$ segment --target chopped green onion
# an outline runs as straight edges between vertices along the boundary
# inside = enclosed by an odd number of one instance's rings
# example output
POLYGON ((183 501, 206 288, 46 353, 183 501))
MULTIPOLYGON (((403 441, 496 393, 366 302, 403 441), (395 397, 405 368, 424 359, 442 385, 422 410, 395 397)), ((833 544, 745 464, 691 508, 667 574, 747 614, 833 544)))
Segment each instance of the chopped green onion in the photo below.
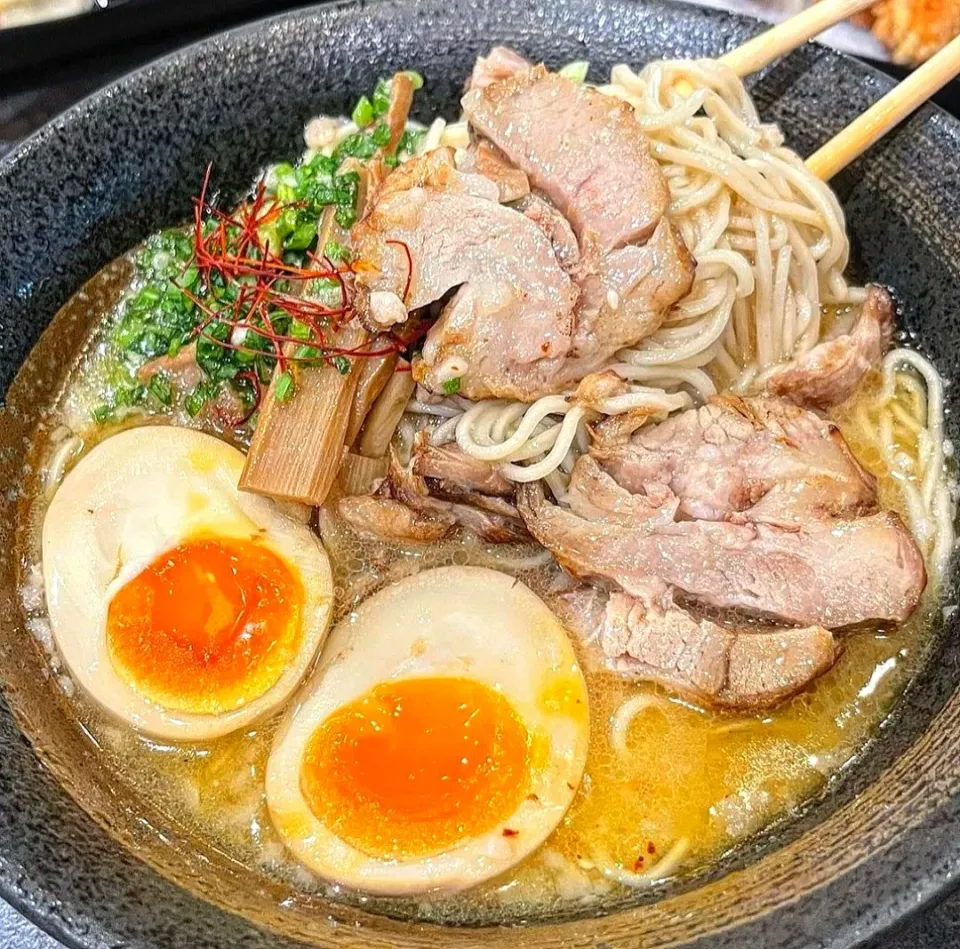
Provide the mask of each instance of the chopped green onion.
POLYGON ((313 360, 319 358, 321 350, 314 346, 306 345, 301 345, 297 347, 293 357, 299 360, 313 360))
POLYGON ((291 250, 307 250, 316 238, 317 234, 317 230, 316 223, 312 220, 298 224, 290 236, 284 239, 284 248, 291 250))
POLYGON ((379 147, 387 145, 390 139, 390 129, 384 122, 380 122, 374 129, 371 136, 373 143, 379 147))
POLYGON ((111 418, 113 410, 109 405, 104 403, 97 406, 92 410, 92 417, 97 424, 103 424, 111 418))
POLYGON ((338 225, 344 229, 348 229, 352 227, 356 220, 356 213, 354 208, 344 205, 338 207, 335 213, 335 220, 338 225))
POLYGON ((186 269, 177 282, 179 287, 187 288, 191 288, 197 281, 199 277, 199 270, 196 265, 192 265, 186 269))
POLYGON ((216 398, 219 393, 220 385, 219 381, 209 380, 204 380, 199 383, 185 401, 185 409, 191 417, 196 417, 211 400, 216 398))
POLYGON ((160 402, 166 406, 170 406, 173 401, 173 387, 168 377, 163 372, 156 372, 151 378, 147 387, 149 392, 160 402))
POLYGON ((353 110, 352 114, 352 118, 355 124, 360 128, 364 128, 372 122, 375 116, 373 106, 369 99, 365 96, 361 96, 353 110))
POLYGON ((278 376, 274 392, 276 399, 281 402, 287 402, 294 396, 296 386, 294 378, 291 372, 288 370, 283 372, 278 376))
POLYGON ((312 172, 327 175, 331 175, 336 171, 337 165, 333 157, 318 153, 312 158, 307 166, 312 172))
POLYGON ((325 256, 333 262, 341 262, 349 260, 351 255, 349 248, 342 244, 336 241, 329 241, 325 247, 325 256))
POLYGON ((135 385, 118 387, 115 391, 113 400, 115 406, 134 406, 140 404, 144 399, 146 395, 146 390, 144 386, 135 383, 135 385))
POLYGON ((312 299, 327 300, 332 293, 336 292, 336 299, 339 301, 341 293, 341 285, 339 281, 332 277, 323 277, 309 281, 305 286, 304 291, 304 295, 312 299))
POLYGON ((395 154, 389 154, 384 156, 383 160, 385 165, 390 168, 396 168, 399 164, 399 157, 395 154))
POLYGON ((300 320, 295 319, 290 322, 289 335, 300 340, 306 340, 310 339, 311 333, 310 327, 305 323, 300 320))
POLYGON ((349 359, 342 355, 335 355, 331 360, 332 364, 342 376, 349 374, 351 367, 349 359))
POLYGON ((297 200, 297 193, 296 186, 282 182, 278 182, 276 190, 276 195, 279 201, 286 204, 292 203, 297 200))
POLYGON ((284 182, 290 184, 296 184, 296 169, 289 162, 282 162, 273 166, 268 172, 268 180, 272 178, 275 182, 284 182))
POLYGON ((455 377, 445 381, 442 386, 443 393, 449 396, 457 394, 460 390, 461 386, 461 377, 455 377))
POLYGON ((559 70, 559 75, 567 79, 577 83, 584 83, 589 69, 589 61, 575 61, 569 63, 559 70))
POLYGON ((157 287, 148 285, 142 288, 136 296, 130 301, 130 308, 136 310, 148 309, 159 302, 162 298, 162 293, 157 287))
POLYGON ((398 147, 398 152, 412 155, 415 153, 420 143, 426 134, 426 130, 406 129, 401 137, 398 147))
POLYGON ((359 189, 360 178, 358 173, 354 171, 350 171, 336 176, 332 179, 335 203, 342 205, 351 205, 355 204, 359 189))
POLYGON ((389 85, 387 81, 381 78, 377 83, 372 96, 372 104, 374 115, 378 117, 386 113, 389 109, 390 97, 389 85))
POLYGON ((369 134, 360 132, 346 137, 336 148, 333 155, 338 167, 346 157, 355 157, 361 160, 369 158, 373 155, 377 147, 369 134))

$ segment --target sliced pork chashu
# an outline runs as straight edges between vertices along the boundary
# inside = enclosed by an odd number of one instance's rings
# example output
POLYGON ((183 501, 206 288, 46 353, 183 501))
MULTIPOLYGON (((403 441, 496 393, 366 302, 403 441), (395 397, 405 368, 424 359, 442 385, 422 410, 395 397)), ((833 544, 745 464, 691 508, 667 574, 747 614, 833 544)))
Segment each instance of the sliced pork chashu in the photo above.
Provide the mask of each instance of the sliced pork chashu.
POLYGON ((432 446, 426 439, 419 439, 414 446, 412 454, 412 467, 415 474, 443 485, 455 486, 460 492, 475 492, 482 495, 498 497, 512 497, 516 486, 509 481, 490 463, 468 456, 457 445, 432 446))
POLYGON ((654 483, 649 491, 630 494, 587 455, 577 461, 569 493, 569 510, 549 503, 539 485, 521 485, 518 490, 518 508, 530 532, 576 577, 602 581, 639 597, 647 593, 652 580, 680 590, 691 599, 717 608, 738 609, 792 623, 833 628, 872 619, 902 621, 914 611, 926 582, 922 557, 912 537, 896 515, 885 511, 862 517, 810 518, 786 529, 764 523, 677 519, 681 501, 668 485, 654 483))
POLYGON ((500 203, 507 203, 521 200, 530 195, 530 185, 526 174, 511 163, 496 146, 484 139, 471 144, 469 148, 457 152, 456 158, 458 170, 481 175, 490 180, 498 187, 500 203))
POLYGON ((671 591, 662 588, 639 598, 584 586, 549 598, 548 603, 565 625, 585 642, 588 657, 627 678, 656 683, 703 706, 742 711, 774 707, 804 689, 832 666, 840 652, 831 633, 822 627, 778 629, 737 625, 722 625, 707 618, 697 617, 673 602, 671 591))
POLYGON ((666 211, 669 198, 666 182, 629 105, 537 66, 485 84, 482 88, 471 87, 462 100, 463 109, 472 126, 501 149, 514 164, 527 174, 533 186, 543 192, 570 222, 584 252, 603 253, 629 243, 643 242, 651 235, 666 211))
POLYGON ((405 467, 391 448, 388 473, 373 494, 342 497, 337 504, 340 516, 362 536, 396 542, 426 543, 443 539, 458 525, 493 544, 529 541, 529 535, 515 507, 507 497, 512 494, 512 487, 491 466, 459 454, 457 449, 433 448, 429 446, 423 432, 415 440, 410 464, 405 467))
POLYGON ((430 331, 414 369, 417 380, 436 393, 456 376, 460 392, 470 398, 500 397, 528 401, 563 390, 600 367, 619 349, 634 344, 658 328, 667 310, 690 290, 695 264, 673 226, 664 218, 667 185, 628 106, 538 68, 516 70, 509 79, 494 79, 477 92, 502 102, 504 115, 509 109, 501 85, 522 88, 532 108, 540 98, 551 104, 550 122, 562 123, 562 147, 548 135, 535 137, 526 150, 504 148, 496 134, 475 141, 456 169, 452 150, 440 149, 400 167, 388 177, 352 236, 359 258, 355 306, 371 331, 403 320, 405 313, 455 293, 430 331), (490 204, 520 198, 515 209, 490 204), (555 181, 543 176, 557 162, 555 181), (542 192, 528 194, 534 183, 542 192))
POLYGON ((441 149, 407 164, 389 176, 371 211, 353 230, 353 243, 361 263, 356 304, 362 318, 385 323, 384 314, 409 311, 441 299, 452 289, 457 291, 428 335, 418 378, 434 391, 443 391, 443 383, 455 376, 460 379, 459 391, 470 398, 498 397, 519 398, 550 389, 557 366, 569 350, 578 290, 561 267, 543 230, 522 214, 500 204, 497 186, 482 176, 457 172, 450 149, 441 149))
POLYGON ((681 517, 775 524, 787 527, 811 517, 870 514, 878 510, 875 480, 854 458, 835 424, 782 399, 718 396, 699 408, 680 413, 657 425, 640 429, 631 440, 618 444, 594 446, 591 453, 621 486, 632 492, 648 490, 653 483, 668 486, 678 499, 681 517))
POLYGON ((820 342, 802 356, 778 369, 766 382, 766 390, 772 394, 788 397, 798 404, 816 408, 827 408, 844 402, 851 396, 866 372, 879 363, 891 340, 895 323, 893 302, 887 291, 877 285, 868 285, 866 301, 850 330, 820 342))
POLYGON ((576 381, 600 368, 620 349, 632 346, 658 329, 670 308, 689 292, 695 273, 695 262, 676 230, 667 218, 662 218, 646 244, 625 246, 607 253, 592 263, 583 258, 574 275, 581 292, 577 308, 575 333, 563 372, 567 381, 576 381))
POLYGON ((599 644, 615 670, 634 679, 654 681, 713 707, 742 710, 771 707, 798 693, 832 666, 838 652, 830 631, 816 625, 801 629, 756 630, 723 627, 708 619, 698 619, 674 605, 667 595, 666 602, 648 603, 621 593, 611 594, 599 633, 599 644))
POLYGON ((511 48, 502 46, 492 47, 486 57, 478 57, 467 83, 467 90, 476 89, 482 89, 494 82, 509 78, 514 75, 532 68, 532 63, 511 48))

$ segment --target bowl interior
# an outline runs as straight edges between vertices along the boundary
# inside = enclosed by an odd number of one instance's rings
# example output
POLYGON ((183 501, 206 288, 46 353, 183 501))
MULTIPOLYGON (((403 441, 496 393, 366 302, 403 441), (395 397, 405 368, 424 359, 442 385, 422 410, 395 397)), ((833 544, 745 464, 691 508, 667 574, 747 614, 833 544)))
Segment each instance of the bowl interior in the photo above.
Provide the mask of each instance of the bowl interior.
MULTIPOLYGON (((6 696, 0 698, 0 892, 72 946, 277 947, 296 939, 312 945, 480 945, 491 940, 516 945, 717 946, 847 946, 891 923, 937 891, 957 868, 960 765, 952 751, 960 718, 960 656, 954 615, 944 620, 931 647, 937 657, 913 684, 870 750, 823 799, 701 876, 661 893, 640 895, 604 919, 566 918, 530 929, 450 930, 365 915, 361 909, 297 894, 225 859, 134 795, 104 769, 48 676, 42 654, 24 630, 16 590, 13 539, 27 441, 41 405, 72 362, 90 317, 76 310, 41 336, 54 314, 87 277, 159 227, 185 220, 208 161, 224 191, 243 189, 267 161, 298 154, 303 123, 315 113, 346 113, 359 92, 398 68, 418 68, 428 80, 419 115, 455 115, 462 82, 477 54, 502 41, 553 65, 589 58, 593 77, 604 76, 617 61, 638 65, 651 58, 717 55, 758 28, 752 21, 681 5, 573 0, 543 8, 478 0, 454 7, 435 0, 329 5, 215 38, 130 76, 59 118, 0 165, 0 384, 7 393, 0 419, 0 472, 7 487, 0 503, 0 660, 6 696)), ((960 358, 960 236, 957 231, 960 124, 927 107, 835 181, 853 238, 855 272, 896 288, 905 327, 948 379, 960 358)), ((807 46, 752 82, 762 117, 779 123, 800 154, 814 149, 888 88, 890 80, 838 54, 807 46)), ((956 439, 955 413, 947 428, 956 439)))

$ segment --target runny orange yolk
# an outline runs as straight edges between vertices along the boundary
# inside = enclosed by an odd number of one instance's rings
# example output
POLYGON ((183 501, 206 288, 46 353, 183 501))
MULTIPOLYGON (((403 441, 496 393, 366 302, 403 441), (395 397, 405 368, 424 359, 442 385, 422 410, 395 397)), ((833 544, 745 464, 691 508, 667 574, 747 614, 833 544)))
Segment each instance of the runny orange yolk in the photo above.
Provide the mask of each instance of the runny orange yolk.
POLYGON ((473 680, 449 677, 407 679, 377 685, 370 692, 328 716, 310 738, 301 768, 301 790, 312 812, 326 827, 356 848, 372 856, 413 858, 440 852, 465 839, 482 834, 508 818, 527 794, 529 734, 511 704, 498 692, 473 680))
POLYGON ((142 694, 168 708, 190 713, 217 714, 236 708, 264 694, 279 678, 300 647, 304 593, 299 579, 284 560, 264 546, 248 539, 196 539, 185 543, 160 556, 116 593, 108 608, 106 635, 111 660, 120 674, 142 694))

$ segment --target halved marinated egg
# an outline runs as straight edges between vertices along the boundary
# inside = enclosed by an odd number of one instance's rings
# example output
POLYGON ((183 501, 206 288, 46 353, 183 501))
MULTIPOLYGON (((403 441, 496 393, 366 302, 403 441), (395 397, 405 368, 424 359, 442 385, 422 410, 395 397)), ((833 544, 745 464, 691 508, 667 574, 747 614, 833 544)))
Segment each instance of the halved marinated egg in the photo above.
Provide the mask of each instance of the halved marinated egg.
POLYGON ((525 585, 507 575, 478 567, 445 567, 409 577, 369 598, 331 634, 320 665, 282 725, 267 765, 267 801, 274 826, 297 859, 325 878, 370 892, 391 894, 464 889, 501 873, 536 849, 561 821, 579 785, 586 758, 589 725, 586 687, 570 642, 555 616, 525 585))
POLYGON ((127 430, 100 443, 70 471, 51 502, 43 526, 43 570, 51 625, 58 648, 77 682, 105 708, 152 736, 183 740, 209 739, 241 727, 281 704, 300 682, 326 635, 332 606, 332 581, 327 554, 307 526, 289 518, 270 500, 237 491, 244 462, 242 452, 211 436, 183 428, 151 426, 127 430))

